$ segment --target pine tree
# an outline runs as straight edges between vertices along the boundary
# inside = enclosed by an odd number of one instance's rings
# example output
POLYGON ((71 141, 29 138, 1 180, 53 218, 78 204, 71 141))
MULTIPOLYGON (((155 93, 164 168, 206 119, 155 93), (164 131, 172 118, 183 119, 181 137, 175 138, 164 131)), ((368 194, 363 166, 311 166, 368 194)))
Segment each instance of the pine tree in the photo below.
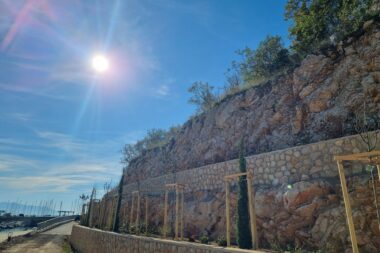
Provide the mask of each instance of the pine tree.
MULTIPOLYGON (((252 249, 252 240, 250 230, 248 202, 247 183, 246 176, 242 176, 239 178, 238 187, 239 191, 237 209, 237 223, 236 221, 237 229, 237 241, 239 248, 246 249, 252 249)), ((242 140, 240 144, 239 163, 240 172, 247 172, 246 165, 246 161, 244 155, 244 145, 242 140)))

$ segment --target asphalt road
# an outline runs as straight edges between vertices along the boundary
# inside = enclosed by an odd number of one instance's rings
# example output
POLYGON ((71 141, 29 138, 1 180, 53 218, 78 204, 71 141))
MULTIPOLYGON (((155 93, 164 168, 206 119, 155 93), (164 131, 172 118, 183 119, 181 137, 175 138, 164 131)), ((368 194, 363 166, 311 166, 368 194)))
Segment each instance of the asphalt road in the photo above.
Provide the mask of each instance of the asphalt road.
POLYGON ((21 241, 11 245, 2 250, 0 248, 0 252, 5 253, 57 253, 70 252, 64 250, 67 245, 67 241, 68 237, 71 233, 72 227, 75 222, 69 222, 71 223, 64 224, 60 226, 42 233, 35 234, 31 237, 21 241))

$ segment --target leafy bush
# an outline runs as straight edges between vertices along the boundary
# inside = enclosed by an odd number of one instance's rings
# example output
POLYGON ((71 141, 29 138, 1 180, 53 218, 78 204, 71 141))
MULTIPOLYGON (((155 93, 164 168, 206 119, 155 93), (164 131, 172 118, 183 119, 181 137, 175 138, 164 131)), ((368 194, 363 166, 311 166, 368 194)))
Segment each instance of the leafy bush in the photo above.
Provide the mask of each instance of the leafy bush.
POLYGON ((209 243, 209 239, 207 235, 202 235, 200 238, 200 242, 203 244, 208 244, 209 243))
POLYGON ((190 242, 195 242, 195 239, 193 235, 189 237, 188 240, 190 242))
POLYGON ((216 96, 213 93, 213 91, 214 87, 209 85, 208 83, 198 81, 196 82, 195 82, 190 86, 188 90, 192 95, 189 100, 189 103, 191 103, 197 106, 197 109, 198 113, 206 112, 212 108, 217 100, 216 96))
POLYGON ((175 137, 181 128, 181 126, 172 126, 168 131, 161 129, 154 129, 148 130, 146 135, 143 139, 138 141, 134 144, 127 144, 123 147, 122 151, 122 155, 121 162, 125 164, 125 169, 130 162, 139 156, 144 152, 151 149, 164 147, 168 143, 175 137))
POLYGON ((218 236, 217 242, 218 246, 225 247, 227 246, 227 239, 226 241, 225 237, 221 236, 219 238, 218 236))
POLYGON ((136 226, 134 225, 130 225, 129 229, 129 233, 132 234, 137 234, 138 232, 138 230, 136 226))
POLYGON ((281 40, 281 36, 267 36, 259 45, 257 49, 253 50, 247 47, 247 48, 237 52, 243 56, 243 61, 239 63, 240 72, 245 82, 250 82, 253 80, 262 79, 268 78, 274 75, 279 73, 292 65, 288 50, 284 46, 281 40))
MULTIPOLYGON (((155 225, 150 224, 149 226, 148 224, 148 229, 147 234, 154 235, 158 235, 160 234, 159 227, 158 227, 155 225)), ((145 224, 144 226, 144 231, 145 229, 145 224)))

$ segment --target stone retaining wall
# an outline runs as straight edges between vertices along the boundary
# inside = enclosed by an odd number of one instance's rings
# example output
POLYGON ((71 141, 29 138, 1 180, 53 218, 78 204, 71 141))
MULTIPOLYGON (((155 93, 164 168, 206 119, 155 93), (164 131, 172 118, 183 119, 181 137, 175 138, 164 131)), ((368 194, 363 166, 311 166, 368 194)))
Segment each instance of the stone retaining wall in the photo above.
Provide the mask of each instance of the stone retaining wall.
POLYGON ((74 249, 80 253, 128 253, 206 253, 263 253, 260 251, 253 251, 234 249, 230 249, 208 245, 204 245, 193 243, 167 240, 138 236, 113 233, 114 232, 107 232, 96 229, 92 229, 82 226, 74 225, 71 233, 70 241, 74 249))
MULTIPOLYGON (((333 155, 366 152, 366 147, 358 135, 350 136, 247 157, 248 168, 254 175, 255 202, 258 228, 259 244, 265 248, 271 248, 271 245, 279 245, 285 248, 289 245, 296 245, 300 247, 326 249, 322 252, 341 252, 349 249, 351 244, 349 238, 336 161, 333 160, 333 155), (334 251, 330 248, 340 249, 334 251)), ((238 159, 153 178, 140 182, 140 190, 143 191, 140 209, 140 222, 144 221, 145 210, 144 206, 145 196, 149 195, 149 212, 148 223, 151 228, 159 233, 163 225, 164 196, 163 192, 165 183, 179 182, 185 185, 186 192, 184 202, 184 236, 198 238, 205 233, 211 239, 215 240, 220 236, 224 236, 226 231, 225 204, 225 194, 223 180, 224 175, 238 172, 238 159)), ((350 163, 345 166, 347 183, 350 193, 350 197, 359 244, 364 252, 376 252, 380 245, 380 232, 378 228, 375 208, 370 181, 370 176, 366 170, 366 163, 350 163)), ((135 223, 136 209, 131 220, 131 191, 137 190, 137 184, 125 185, 122 206, 120 214, 121 227, 125 228, 135 223)), ((174 220, 175 200, 173 192, 169 197, 169 231, 174 232, 174 220)), ((235 217, 237 201, 237 188, 234 184, 231 188, 231 217, 235 217)), ((114 210, 117 198, 104 198, 108 200, 107 210, 114 210)), ((380 199, 380 185, 378 185, 377 198, 380 199)), ((232 225, 232 238, 236 234, 232 225)), ((370 133, 379 135, 380 131, 370 133)), ((379 142, 376 150, 380 149, 379 142)))
MULTIPOLYGON (((336 163, 333 158, 333 155, 365 152, 367 148, 359 135, 351 136, 314 143, 247 157, 247 162, 248 170, 254 173, 254 186, 275 186, 285 184, 291 184, 296 182, 314 179, 337 177, 338 173, 336 163)), ((213 164, 176 173, 148 179, 140 182, 140 190, 155 193, 163 192, 165 184, 170 183, 177 182, 185 185, 185 192, 193 192, 201 190, 213 190, 222 188, 224 185, 223 176, 238 172, 238 159, 213 164)), ((124 194, 128 194, 138 188, 136 183, 129 184, 124 187, 124 194)), ((354 164, 352 172, 357 172, 362 169, 361 165, 357 166, 354 164)), ((380 131, 374 131, 372 135, 380 135, 380 131)), ((379 142, 377 148, 380 148, 379 142)))

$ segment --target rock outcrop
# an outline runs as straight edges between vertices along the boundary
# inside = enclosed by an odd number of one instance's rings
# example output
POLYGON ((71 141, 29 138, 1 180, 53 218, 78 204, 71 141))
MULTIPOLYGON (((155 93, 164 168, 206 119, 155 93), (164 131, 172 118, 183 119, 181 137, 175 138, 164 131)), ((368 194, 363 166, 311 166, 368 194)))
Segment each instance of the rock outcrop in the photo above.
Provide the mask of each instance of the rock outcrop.
POLYGON ((225 98, 209 112, 197 116, 185 123, 175 138, 163 148, 147 151, 129 164, 128 174, 125 178, 126 182, 134 182, 136 175, 141 179, 158 176, 172 172, 236 158, 238 153, 238 143, 244 136, 248 154, 253 154, 344 136, 352 133, 352 117, 361 110, 365 102, 368 108, 380 110, 380 25, 375 23, 366 28, 367 32, 358 39, 349 39, 346 44, 342 43, 337 50, 328 56, 322 55, 310 55, 292 73, 225 98))
MULTIPOLYGON (((314 180, 310 181, 301 181, 293 185, 291 189, 287 187, 260 188, 256 191, 255 200, 260 248, 271 248, 280 247, 285 248, 289 246, 312 250, 317 248, 323 252, 333 253, 350 252, 351 243, 347 227, 345 212, 339 184, 328 183, 323 180, 314 180)), ((225 196, 223 191, 215 190, 193 192, 185 196, 185 237, 197 238, 205 234, 214 240, 225 235, 226 228, 225 209, 225 196)), ((349 183, 350 195, 358 242, 361 252, 371 252, 375 253, 380 246, 380 237, 379 224, 377 220, 371 181, 365 176, 354 176, 349 183)), ((158 228, 162 227, 163 217, 162 218, 163 202, 162 196, 156 197, 151 196, 149 201, 151 208, 149 220, 151 226, 158 228)), ((175 196, 169 194, 169 235, 173 235, 174 224, 175 196)), ((236 189, 232 189, 230 206, 236 207, 237 201, 236 189)), ((380 199, 380 184, 376 182, 377 188, 377 198, 380 199)), ((235 240, 235 226, 232 226, 231 237, 235 240)), ((236 208, 231 208, 231 217, 235 217, 236 208)))
MULTIPOLYGON (((362 114, 363 107, 380 115, 380 24, 366 24, 366 34, 339 44, 337 50, 324 55, 310 55, 290 74, 227 97, 211 110, 186 122, 174 139, 163 148, 147 151, 130 163, 125 176, 126 189, 123 202, 127 215, 123 214, 123 222, 127 224, 132 191, 147 179, 155 179, 147 182, 160 182, 161 192, 155 192, 149 198, 150 211, 149 224, 153 227, 162 228, 163 200, 162 188, 165 183, 157 176, 193 173, 185 170, 237 158, 239 142, 244 137, 249 155, 311 143, 352 134, 352 125, 355 114, 362 114)), ((355 137, 345 140, 337 140, 338 147, 324 142, 305 146, 300 150, 288 150, 283 153, 273 152, 265 155, 265 161, 259 157, 251 158, 256 162, 249 168, 255 171, 255 201, 260 242, 261 247, 272 248, 277 245, 319 249, 323 252, 350 252, 350 243, 339 180, 336 174, 335 162, 331 165, 333 154, 345 152, 360 152, 355 137), (352 143, 347 151, 343 142, 352 143), (311 150, 307 159, 301 157, 311 150)), ((199 181, 205 181, 205 187, 192 187, 189 177, 185 199, 185 237, 207 234, 214 239, 225 234, 225 194, 222 186, 206 188, 210 183, 223 178, 223 172, 229 171, 233 163, 227 162, 216 166, 211 178, 203 177, 202 173, 191 175, 199 181)), ((369 177, 362 165, 353 167, 347 177, 356 231, 361 252, 376 252, 380 245, 380 232, 369 177)), ((170 196, 169 219, 173 228, 174 196, 170 196)), ((236 206, 236 185, 231 188, 231 206, 236 206)), ((377 185, 377 198, 380 199, 380 185, 377 185)), ((231 208, 233 217, 236 208, 231 208)))

